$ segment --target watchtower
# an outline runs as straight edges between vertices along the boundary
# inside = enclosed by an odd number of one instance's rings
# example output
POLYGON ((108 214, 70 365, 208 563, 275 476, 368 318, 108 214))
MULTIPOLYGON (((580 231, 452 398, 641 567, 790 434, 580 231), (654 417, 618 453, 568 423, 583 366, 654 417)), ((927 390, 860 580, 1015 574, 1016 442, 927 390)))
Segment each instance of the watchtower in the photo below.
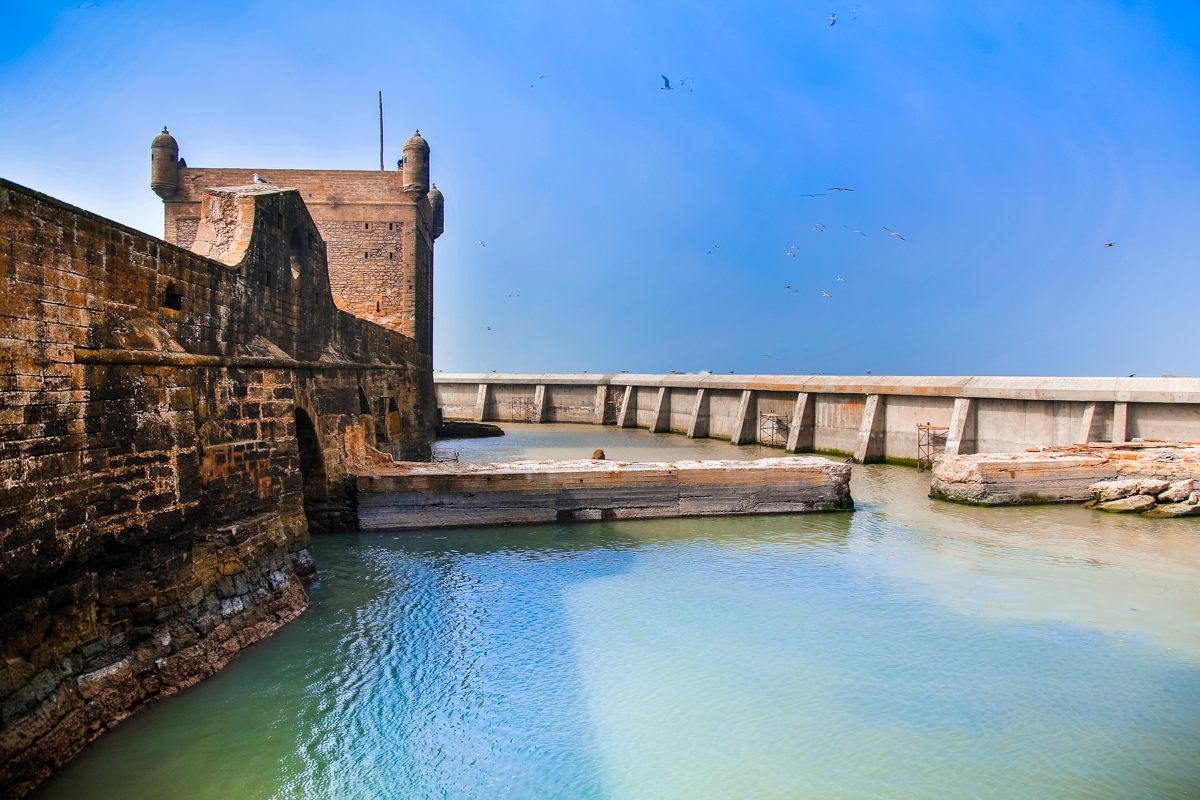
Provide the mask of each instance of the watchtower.
POLYGON ((164 201, 164 239, 190 249, 196 237, 205 188, 252 185, 255 174, 273 185, 298 189, 326 245, 331 288, 336 305, 346 311, 390 328, 414 339, 419 353, 432 359, 433 244, 444 228, 444 197, 430 182, 429 144, 418 132, 404 144, 404 158, 396 171, 354 170, 317 170, 189 167, 178 155, 178 143, 165 129, 153 140, 151 187, 164 201))

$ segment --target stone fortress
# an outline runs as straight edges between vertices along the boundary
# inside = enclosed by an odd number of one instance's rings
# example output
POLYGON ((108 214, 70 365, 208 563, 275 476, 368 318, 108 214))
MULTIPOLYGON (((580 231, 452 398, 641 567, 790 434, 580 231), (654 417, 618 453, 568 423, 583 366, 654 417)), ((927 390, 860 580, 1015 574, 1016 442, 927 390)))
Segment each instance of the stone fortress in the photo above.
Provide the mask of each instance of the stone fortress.
POLYGON ((152 144, 152 189, 165 200, 165 241, 0 179, 0 613, 0 797, 20 798, 98 735, 147 703, 195 683, 304 610, 315 569, 309 553, 310 531, 343 529, 354 525, 356 466, 366 461, 429 461, 436 417, 432 368, 432 247, 443 226, 443 197, 429 182, 429 146, 418 134, 406 142, 402 172, 259 170, 271 183, 254 183, 252 169, 191 169, 179 158, 176 141, 164 130, 152 144))

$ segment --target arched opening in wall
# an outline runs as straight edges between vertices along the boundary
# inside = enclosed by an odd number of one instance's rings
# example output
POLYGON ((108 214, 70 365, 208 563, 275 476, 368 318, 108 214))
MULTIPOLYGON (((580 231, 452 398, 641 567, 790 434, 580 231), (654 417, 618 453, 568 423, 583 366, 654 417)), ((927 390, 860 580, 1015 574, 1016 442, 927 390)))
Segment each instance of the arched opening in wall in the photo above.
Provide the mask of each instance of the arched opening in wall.
POLYGON ((296 434, 299 451, 299 465, 303 480, 303 495, 305 503, 318 503, 327 501, 328 491, 324 459, 319 436, 311 417, 302 409, 297 408, 295 412, 296 434))
POLYGON ((396 401, 394 397, 388 397, 387 429, 388 433, 390 439, 394 439, 400 434, 401 428, 401 420, 396 401))
POLYGON ((293 229, 290 236, 288 257, 293 283, 297 283, 301 275, 301 267, 303 256, 302 238, 298 230, 293 229))

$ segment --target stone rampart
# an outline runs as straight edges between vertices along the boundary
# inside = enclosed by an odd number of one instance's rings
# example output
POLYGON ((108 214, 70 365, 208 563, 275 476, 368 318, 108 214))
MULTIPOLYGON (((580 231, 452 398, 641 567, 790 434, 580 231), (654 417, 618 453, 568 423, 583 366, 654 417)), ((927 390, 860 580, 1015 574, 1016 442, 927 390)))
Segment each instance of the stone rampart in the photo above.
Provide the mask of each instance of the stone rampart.
POLYGON ((411 338, 337 310, 330 291, 324 244, 298 192, 274 187, 237 187, 207 191, 191 252, 8 182, 0 180, 0 647, 0 796, 20 798, 92 739, 146 703, 184 688, 223 666, 233 655, 303 611, 314 566, 309 554, 310 529, 341 525, 353 493, 345 443, 372 444, 418 461, 429 457, 435 414, 421 399, 432 395, 430 364, 411 338))

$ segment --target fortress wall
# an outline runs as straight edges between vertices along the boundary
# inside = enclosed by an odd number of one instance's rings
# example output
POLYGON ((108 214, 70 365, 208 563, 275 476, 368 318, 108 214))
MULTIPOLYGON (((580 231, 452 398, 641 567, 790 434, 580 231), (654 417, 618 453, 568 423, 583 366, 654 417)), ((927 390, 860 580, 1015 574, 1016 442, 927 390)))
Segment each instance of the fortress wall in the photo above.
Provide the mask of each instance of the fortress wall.
POLYGON ((785 376, 582 374, 438 374, 434 377, 439 403, 446 415, 467 415, 466 397, 476 397, 479 385, 506 385, 506 391, 533 393, 541 385, 549 397, 572 396, 572 421, 614 424, 627 387, 634 387, 631 414, 642 428, 654 425, 659 388, 667 387, 666 427, 682 433, 692 429, 697 391, 704 389, 695 435, 734 439, 746 390, 752 392, 740 442, 756 442, 762 414, 793 415, 801 393, 809 398, 796 443, 799 451, 813 449, 877 459, 915 460, 917 453, 917 425, 924 423, 949 427, 960 411, 963 424, 955 447, 959 453, 988 453, 1073 445, 1085 437, 1090 441, 1126 441, 1134 438, 1200 442, 1200 380, 1193 378, 1057 378, 870 376, 785 376), (866 449, 859 453, 869 399, 876 397, 866 449), (612 409, 596 408, 597 397, 607 397, 612 409), (1081 431, 1088 412, 1092 420, 1087 432, 1081 431))
POLYGON ((334 306, 320 237, 297 192, 226 193, 216 197, 195 242, 214 257, 193 253, 6 181, 0 181, 0 648, 0 796, 20 798, 89 741, 147 703, 180 690, 215 672, 240 651, 300 613, 308 603, 304 585, 315 574, 308 548, 311 529, 340 522, 350 489, 346 442, 385 439, 410 458, 429 458, 434 410, 421 403, 433 390, 429 366, 410 339, 342 312, 334 306), (382 411, 394 402, 401 424, 390 430, 382 411))
POLYGON ((325 243, 331 289, 341 308, 416 339, 418 352, 432 355, 432 210, 426 196, 405 194, 403 173, 398 171, 251 169, 183 167, 178 170, 178 189, 165 200, 164 237, 171 242, 192 249, 198 227, 205 190, 215 187, 252 185, 255 172, 275 186, 297 188, 325 243))

